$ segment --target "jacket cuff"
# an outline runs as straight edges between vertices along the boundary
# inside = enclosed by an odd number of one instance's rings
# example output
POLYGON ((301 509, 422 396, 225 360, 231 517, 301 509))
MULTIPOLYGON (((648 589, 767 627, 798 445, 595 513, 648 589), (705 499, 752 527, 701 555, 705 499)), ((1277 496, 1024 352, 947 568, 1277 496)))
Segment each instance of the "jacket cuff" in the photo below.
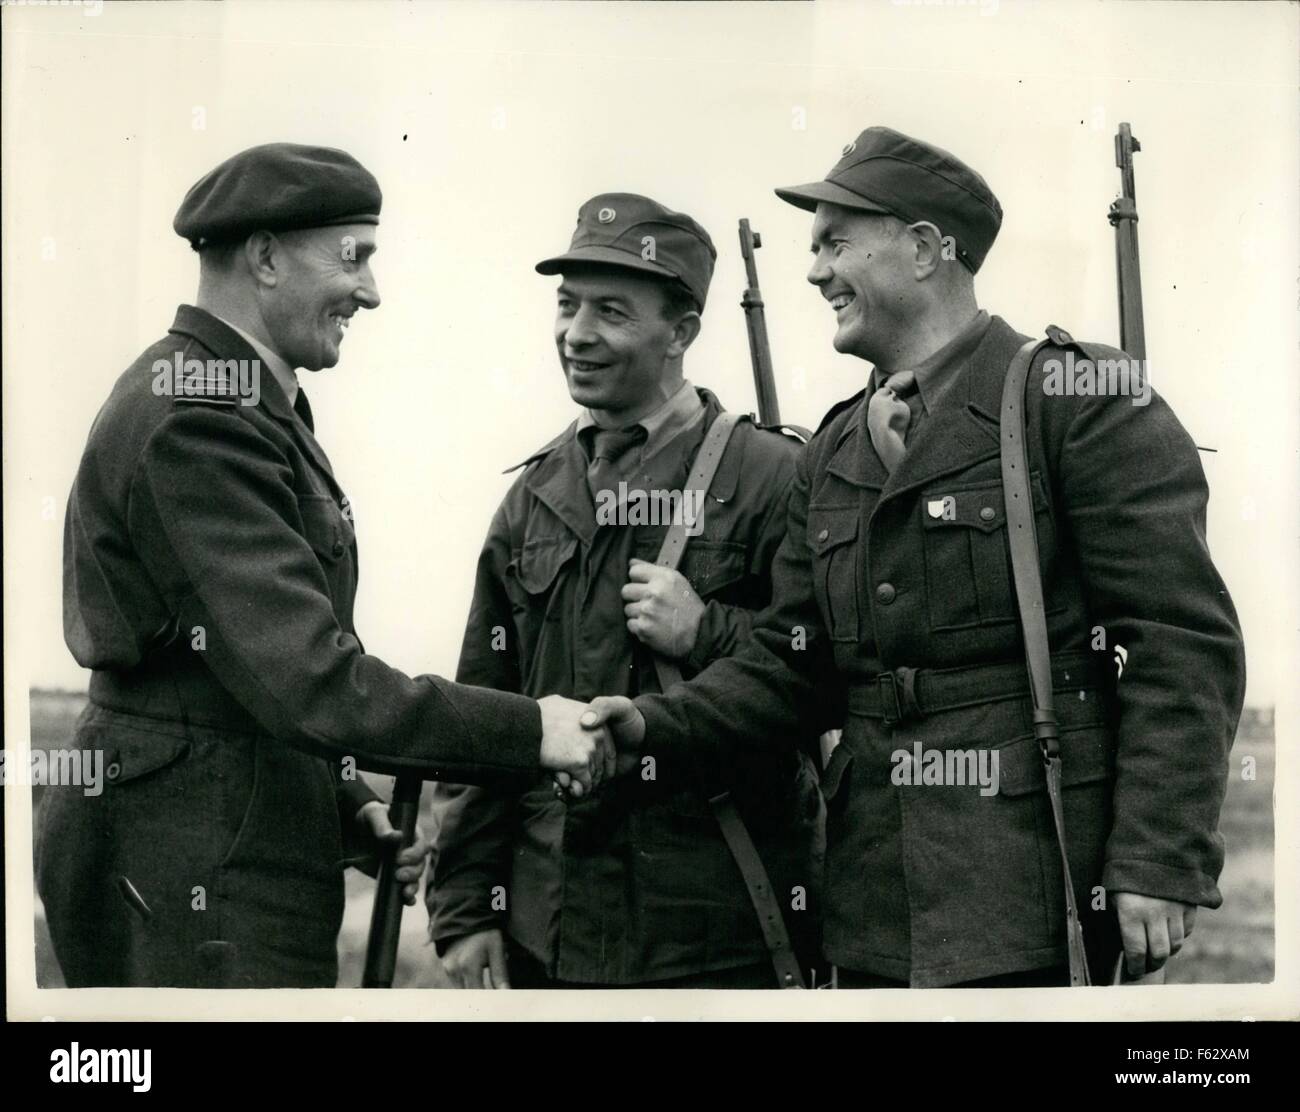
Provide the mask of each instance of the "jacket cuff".
POLYGON ((731 630, 726 607, 716 600, 707 600, 705 604, 693 648, 682 662, 683 673, 694 675, 706 668, 715 659, 725 654, 731 630))
POLYGON ((1197 870, 1183 869, 1149 861, 1129 860, 1107 860, 1103 873, 1103 885, 1108 893, 1124 891, 1161 899, 1176 900, 1186 904, 1214 909, 1221 905, 1222 897, 1213 878, 1197 870))

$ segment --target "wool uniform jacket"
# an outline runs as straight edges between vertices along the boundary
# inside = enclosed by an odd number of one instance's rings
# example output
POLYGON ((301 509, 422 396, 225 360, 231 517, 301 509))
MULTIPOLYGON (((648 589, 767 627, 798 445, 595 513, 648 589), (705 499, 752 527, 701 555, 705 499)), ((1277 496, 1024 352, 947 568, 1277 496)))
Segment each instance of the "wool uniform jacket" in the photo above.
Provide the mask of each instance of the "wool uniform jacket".
POLYGON ((171 329, 121 376, 94 423, 68 503, 64 537, 64 638, 79 664, 92 670, 89 704, 77 728, 76 745, 103 750, 109 783, 100 797, 51 788, 43 805, 37 877, 58 958, 69 984, 333 986, 343 899, 341 867, 358 806, 374 797, 354 773, 357 767, 474 781, 514 775, 527 782, 538 768, 541 716, 534 702, 516 695, 474 690, 431 676, 408 677, 365 652, 352 627, 358 564, 351 509, 314 434, 303 399, 296 414, 271 374, 261 373, 258 405, 170 396, 154 362, 257 359, 240 335, 205 311, 182 305, 171 329))
MULTIPOLYGON (((587 800, 560 802, 545 776, 524 793, 438 785, 439 827, 428 894, 432 936, 441 949, 457 937, 487 929, 502 928, 555 979, 572 982, 631 985, 767 962, 766 948, 746 889, 708 804, 708 794, 683 763, 659 762, 650 781, 638 770, 600 786, 587 800)), ((663 524, 597 525, 584 451, 572 426, 529 460, 497 511, 480 557, 457 679, 534 696, 552 692, 585 700, 601 694, 659 690, 651 653, 627 630, 621 595, 631 555, 654 562, 666 531, 663 524)), ((704 504, 701 534, 689 538, 680 570, 706 604, 698 636, 683 669, 686 676, 742 643, 755 612, 771 599, 770 566, 785 529, 784 508, 799 445, 785 436, 743 421, 735 429, 704 504)), ((719 784, 730 789, 764 860, 802 957, 815 956, 823 812, 811 765, 799 752, 815 748, 816 729, 800 724, 785 739, 734 755, 719 784)), ((713 394, 700 390, 706 417, 655 454, 633 485, 645 490, 683 490, 694 455, 721 408, 713 394)))
MULTIPOLYGON (((865 393, 832 410, 798 463, 784 541, 773 568, 773 600, 746 647, 665 695, 638 699, 647 724, 646 754, 691 763, 706 779, 763 738, 778 744, 817 700, 812 682, 821 672, 836 677, 847 706, 843 736, 822 778, 827 803, 825 956, 840 966, 931 987, 1065 963, 1063 881, 1031 712, 1009 554, 1000 470, 998 417, 1004 374, 1024 338, 996 316, 952 388, 915 432, 898 467, 888 474, 868 438, 865 393), (1000 768, 999 790, 908 783, 896 773, 920 744, 922 751, 996 750, 1000 768), (809 631, 809 651, 792 651, 793 628, 809 631)), ((1244 687, 1244 652, 1236 613, 1205 544, 1207 487, 1195 446, 1165 402, 1153 393, 1146 407, 1127 397, 1050 396, 1043 388, 1045 360, 1066 358, 1061 346, 1049 346, 1036 358, 1027 389, 1027 444, 1061 734, 1066 826, 1073 879, 1097 975, 1118 948, 1112 894, 1127 891, 1215 908, 1225 846, 1216 826, 1244 687), (1111 656, 1119 644, 1128 654, 1118 682, 1111 656)), ((1087 345, 1093 355, 1126 359, 1121 351, 1087 345)))

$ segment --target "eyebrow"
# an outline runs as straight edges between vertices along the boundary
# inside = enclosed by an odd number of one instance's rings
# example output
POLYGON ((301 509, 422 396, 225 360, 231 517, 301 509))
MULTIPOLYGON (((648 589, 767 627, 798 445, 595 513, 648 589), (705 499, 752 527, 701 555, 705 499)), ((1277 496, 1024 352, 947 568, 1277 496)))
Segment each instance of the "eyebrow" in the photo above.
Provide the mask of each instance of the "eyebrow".
MULTIPOLYGON (((613 294, 597 295, 594 299, 602 304, 614 304, 624 308, 631 307, 631 303, 624 295, 613 294)), ((576 298, 580 296, 577 292, 563 285, 557 289, 557 296, 576 298)))

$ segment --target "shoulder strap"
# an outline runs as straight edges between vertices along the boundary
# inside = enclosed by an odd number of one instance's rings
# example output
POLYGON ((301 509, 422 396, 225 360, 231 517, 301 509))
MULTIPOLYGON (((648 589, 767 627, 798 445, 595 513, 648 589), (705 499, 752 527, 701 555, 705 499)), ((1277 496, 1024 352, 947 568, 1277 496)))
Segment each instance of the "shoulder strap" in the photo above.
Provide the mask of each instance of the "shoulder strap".
POLYGON ((1032 497, 1029 480, 1024 393, 1029 370, 1037 352, 1053 340, 1026 342, 1012 359, 1004 385, 1000 418, 1002 480, 1013 577, 1022 629, 1033 711, 1034 730, 1043 756, 1048 791, 1061 859, 1066 903, 1066 924, 1071 986, 1086 986, 1090 983, 1081 927, 1070 873, 1064 824, 1058 725, 1054 710, 1049 638, 1046 623, 1032 497))
MULTIPOLYGON (((804 988, 802 974, 765 866, 729 792, 723 792, 709 799, 710 805, 725 841, 743 877, 771 959, 779 988, 804 988)), ((739 415, 723 412, 715 418, 696 457, 686 489, 699 492, 701 498, 709 489, 735 426, 743 418, 739 415)), ((685 522, 679 510, 665 538, 656 562, 660 566, 676 569, 679 565, 688 539, 685 522)), ((666 691, 684 678, 676 663, 656 655, 654 663, 661 690, 666 691)))

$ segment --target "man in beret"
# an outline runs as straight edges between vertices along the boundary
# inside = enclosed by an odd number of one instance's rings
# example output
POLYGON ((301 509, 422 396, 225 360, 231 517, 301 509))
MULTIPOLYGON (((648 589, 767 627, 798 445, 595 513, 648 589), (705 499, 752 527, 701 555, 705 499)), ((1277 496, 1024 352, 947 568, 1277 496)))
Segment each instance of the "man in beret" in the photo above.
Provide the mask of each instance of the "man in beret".
MULTIPOLYGON (((698 334, 716 254, 709 235, 695 220, 640 195, 608 192, 583 204, 569 251, 536 265, 542 275, 560 275, 554 338, 565 383, 580 412, 568 428, 527 459, 493 519, 481 554, 457 680, 528 695, 546 691, 586 700, 606 690, 632 695, 660 690, 656 653, 690 675, 733 649, 771 595, 770 567, 784 531, 784 504, 799 444, 779 431, 741 421, 727 443, 706 496, 687 480, 723 410, 718 397, 683 378, 683 359, 698 334), (659 496, 682 495, 686 542, 680 572, 655 564, 669 524, 659 496)), ((588 797, 557 796, 547 775, 522 792, 442 784, 437 787, 439 826, 428 890, 432 934, 451 980, 459 987, 776 987, 777 978, 745 880, 711 808, 709 798, 728 789, 761 861, 799 957, 814 956, 822 813, 810 762, 799 751, 814 748, 817 730, 794 725, 787 739, 738 756, 725 776, 709 783, 694 779, 680 762, 638 762, 588 797)))
MULTIPOLYGON (((365 652, 352 626, 358 563, 350 505, 315 434, 311 410, 295 372, 333 367, 352 316, 381 303, 371 269, 382 196, 374 176, 343 151, 278 142, 244 151, 216 168, 188 191, 174 222, 200 256, 197 305, 181 305, 170 331, 121 374, 91 431, 68 503, 64 539, 64 637, 78 663, 92 670, 89 703, 75 730, 78 747, 104 751, 108 785, 99 797, 52 788, 43 806, 36 871, 55 950, 69 986, 332 987, 336 980, 336 938, 343 911, 343 865, 371 862, 380 842, 400 838, 356 768, 474 781, 514 777, 525 783, 543 767, 593 784, 613 761, 606 739, 577 725, 581 703, 463 687, 431 675, 406 676, 365 652)), ((428 846, 422 840, 399 856, 398 878, 413 902, 428 846)))
MULTIPOLYGON (((836 676, 845 702, 844 734, 822 777, 828 807, 825 948, 843 986, 1068 985, 1064 872, 1033 722, 1010 554, 1000 463, 999 413, 1008 364, 1028 338, 978 308, 973 281, 1000 228, 1001 208, 984 179, 948 152, 877 126, 851 142, 824 181, 776 191, 813 216, 811 281, 836 315, 835 348, 872 364, 867 389, 830 411, 800 460, 774 574, 774 601, 747 647, 665 695, 597 701, 598 719, 616 724, 616 743, 636 756, 722 767, 761 738, 780 739, 812 711, 813 677, 836 676), (808 650, 791 649, 794 628, 808 630, 808 650)), ((1028 459, 1056 697, 1068 861, 1093 981, 1109 981, 1121 949, 1130 976, 1157 971, 1188 937, 1198 906, 1217 907, 1224 844, 1216 828, 1244 686, 1244 654, 1237 617, 1205 544, 1207 487, 1194 443, 1160 397, 1053 395, 1043 385, 1049 360, 1127 358, 1053 328, 1030 371, 1026 397, 1028 459), (1118 644, 1128 651, 1120 680, 1109 657, 1118 644)))

